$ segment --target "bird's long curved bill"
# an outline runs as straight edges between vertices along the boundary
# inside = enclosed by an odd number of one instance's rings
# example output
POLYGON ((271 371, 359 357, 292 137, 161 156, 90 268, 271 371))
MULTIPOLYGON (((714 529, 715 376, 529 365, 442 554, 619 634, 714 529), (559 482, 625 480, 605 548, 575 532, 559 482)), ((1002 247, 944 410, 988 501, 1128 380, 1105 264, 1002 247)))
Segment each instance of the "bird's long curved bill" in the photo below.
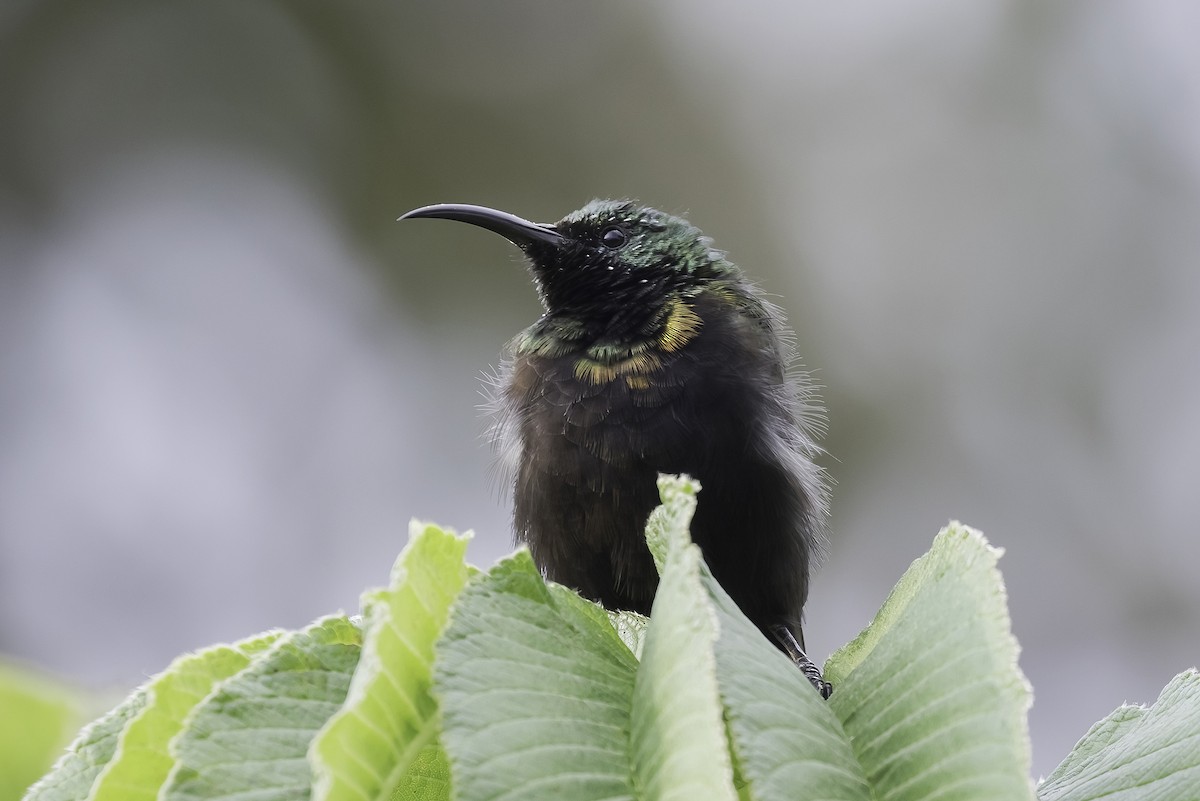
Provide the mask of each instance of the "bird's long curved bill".
POLYGON ((435 204, 410 211, 399 217, 397 221, 416 218, 439 218, 469 223, 499 234, 523 249, 536 244, 560 246, 565 242, 565 238, 550 226, 532 222, 512 214, 483 206, 467 204, 435 204))

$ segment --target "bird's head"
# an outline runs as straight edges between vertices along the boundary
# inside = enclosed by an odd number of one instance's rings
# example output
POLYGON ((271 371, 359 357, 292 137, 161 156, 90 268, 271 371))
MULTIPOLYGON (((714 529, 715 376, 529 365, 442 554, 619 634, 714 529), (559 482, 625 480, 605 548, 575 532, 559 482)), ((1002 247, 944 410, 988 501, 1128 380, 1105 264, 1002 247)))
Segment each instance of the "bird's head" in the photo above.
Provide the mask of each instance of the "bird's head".
POLYGON ((712 242, 686 220, 625 200, 596 200, 552 224, 539 224, 487 207, 459 204, 441 204, 420 208, 403 215, 400 219, 427 217, 449 219, 470 223, 502 235, 524 251, 548 317, 568 321, 579 330, 582 339, 632 340, 647 336, 679 301, 715 282, 736 281, 740 276, 737 268, 712 246, 712 242))

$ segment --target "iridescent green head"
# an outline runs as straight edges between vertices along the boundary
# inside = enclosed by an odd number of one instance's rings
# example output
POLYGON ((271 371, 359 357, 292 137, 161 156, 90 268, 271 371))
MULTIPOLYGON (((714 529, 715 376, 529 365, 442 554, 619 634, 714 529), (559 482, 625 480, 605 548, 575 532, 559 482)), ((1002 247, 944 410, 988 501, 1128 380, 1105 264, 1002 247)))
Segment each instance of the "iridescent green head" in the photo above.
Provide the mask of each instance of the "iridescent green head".
POLYGON ((553 224, 538 224, 487 207, 443 203, 414 210, 399 218, 430 217, 456 220, 480 226, 506 237, 525 252, 543 303, 549 315, 568 318, 595 333, 632 335, 650 320, 659 318, 670 303, 714 281, 736 281, 741 274, 707 238, 686 220, 625 200, 595 200, 553 224))

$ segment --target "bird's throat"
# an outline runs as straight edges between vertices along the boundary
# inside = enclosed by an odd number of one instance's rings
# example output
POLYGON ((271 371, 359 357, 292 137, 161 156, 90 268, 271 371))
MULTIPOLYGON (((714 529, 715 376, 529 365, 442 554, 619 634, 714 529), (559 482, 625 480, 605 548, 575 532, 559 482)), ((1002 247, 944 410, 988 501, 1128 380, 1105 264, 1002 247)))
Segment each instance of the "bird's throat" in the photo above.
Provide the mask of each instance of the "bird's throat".
POLYGON ((575 377, 582 382, 599 386, 622 378, 632 389, 645 389, 650 385, 653 375, 663 369, 672 356, 688 345, 700 332, 704 321, 683 298, 671 298, 648 331, 639 332, 638 338, 626 341, 598 340, 583 348, 575 365, 575 377))

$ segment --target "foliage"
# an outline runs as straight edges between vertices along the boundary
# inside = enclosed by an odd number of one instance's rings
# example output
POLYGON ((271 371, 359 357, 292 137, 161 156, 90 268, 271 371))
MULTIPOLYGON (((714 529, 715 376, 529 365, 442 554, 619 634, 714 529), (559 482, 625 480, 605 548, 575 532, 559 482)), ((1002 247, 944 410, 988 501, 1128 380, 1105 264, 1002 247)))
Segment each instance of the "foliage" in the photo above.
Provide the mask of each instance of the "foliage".
MULTIPOLYGON (((391 799, 740 799, 945 799, 1072 801, 1192 798, 1200 779, 1200 675, 1191 670, 1173 680, 1153 708, 1122 707, 1092 729, 1056 771, 1036 789, 1030 778, 1026 713, 1032 697, 1018 664, 995 550, 977 531, 952 523, 906 572, 869 627, 831 657, 824 670, 836 689, 827 703, 742 614, 713 578, 687 533, 699 486, 686 478, 661 479, 662 504, 648 523, 649 542, 662 574, 651 618, 609 612, 546 580, 522 549, 484 573, 465 565, 466 537, 415 522, 386 588, 364 594, 362 619, 329 616, 300 631, 275 632, 185 655, 81 733, 49 773, 27 791, 26 800, 235 798, 364 801, 391 799)), ((6 703, 5 728, 15 731, 58 720, 35 705, 6 703)), ((25 743, 40 753, 7 758, 35 763, 58 744, 44 735, 25 743)), ((0 699, 14 696, 14 680, 0 673, 0 699)))

